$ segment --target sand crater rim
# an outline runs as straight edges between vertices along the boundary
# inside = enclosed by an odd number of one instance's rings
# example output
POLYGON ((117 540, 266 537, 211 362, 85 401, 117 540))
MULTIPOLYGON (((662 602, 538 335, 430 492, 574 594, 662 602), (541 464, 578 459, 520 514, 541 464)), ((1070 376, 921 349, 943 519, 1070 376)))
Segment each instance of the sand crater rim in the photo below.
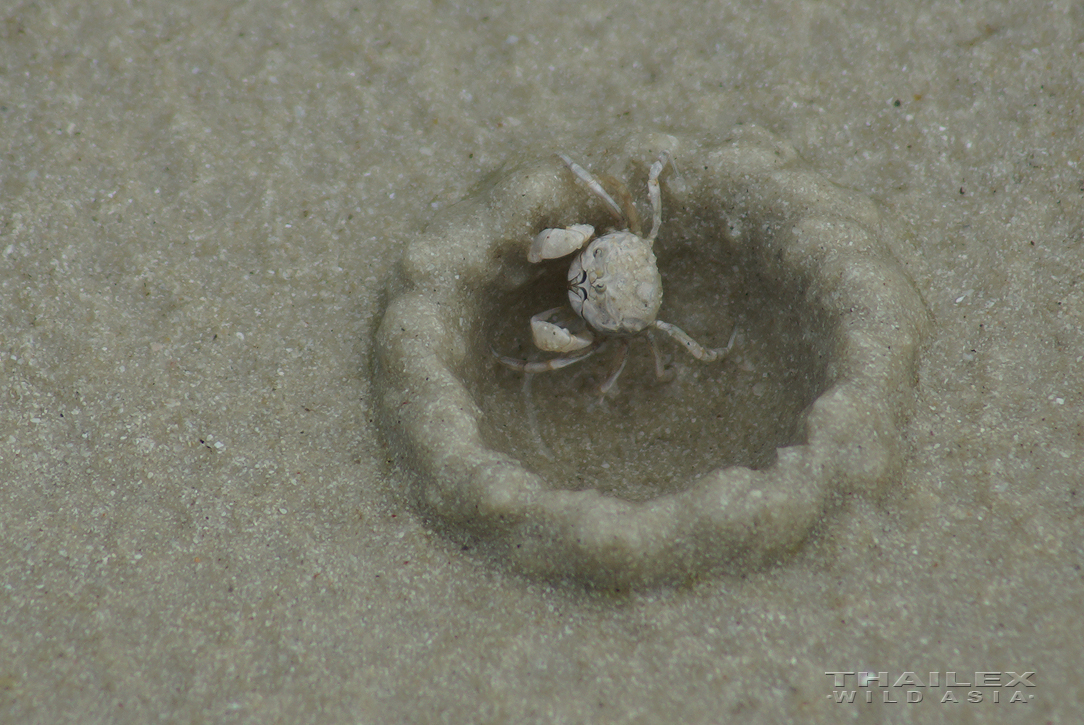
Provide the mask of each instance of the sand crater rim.
POLYGON ((735 321, 743 331, 735 358, 707 365, 671 351, 676 380, 657 384, 647 348, 635 351, 616 403, 591 411, 560 391, 591 387, 592 369, 556 371, 535 377, 531 392, 543 446, 527 427, 521 379, 495 366, 489 345, 524 345, 529 315, 546 308, 544 287, 558 281, 563 261, 541 270, 525 261, 526 245, 539 228, 593 220, 589 200, 552 157, 529 161, 477 188, 468 198, 441 213, 403 254, 377 336, 379 416, 395 451, 415 473, 414 500, 452 532, 520 571, 607 586, 654 584, 720 570, 743 570, 778 561, 799 547, 826 509, 829 495, 847 491, 876 497, 899 478, 898 430, 909 409, 920 345, 927 323, 925 308, 892 251, 896 231, 866 197, 837 187, 806 167, 789 145, 760 128, 745 126, 716 142, 658 134, 631 134, 593 159, 637 189, 637 173, 666 147, 679 159, 680 177, 664 185, 663 229, 655 248, 666 287, 661 319, 669 319, 710 344, 720 344, 735 321), (562 457, 545 455, 547 433, 570 438, 562 457), (707 434, 702 418, 736 410, 747 417, 742 422, 710 420, 707 434), (726 441, 725 430, 739 431, 761 447, 726 441), (614 413, 631 422, 592 422, 593 415, 614 413))

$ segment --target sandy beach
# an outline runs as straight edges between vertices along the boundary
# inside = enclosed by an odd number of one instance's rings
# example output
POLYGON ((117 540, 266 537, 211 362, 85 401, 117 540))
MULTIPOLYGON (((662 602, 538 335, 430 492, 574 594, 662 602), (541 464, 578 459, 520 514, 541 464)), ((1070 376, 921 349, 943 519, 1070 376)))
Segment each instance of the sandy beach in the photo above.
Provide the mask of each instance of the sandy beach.
POLYGON ((1077 2, 744 2, 604 3, 288 2, 78 3, 13 2, 0 12, 0 616, 0 720, 13 723, 164 722, 405 723, 1073 723, 1084 706, 1084 338, 1084 6, 1077 2), (582 220, 603 227, 607 215, 554 155, 563 152, 597 173, 622 177, 641 216, 649 219, 647 170, 665 146, 676 164, 662 176, 663 224, 655 247, 666 293, 659 315, 710 346, 737 342, 723 362, 701 363, 669 341, 663 349, 668 374, 657 380, 648 346, 634 340, 620 383, 600 402, 607 356, 523 380, 487 350, 532 357, 527 317, 563 300, 563 265, 525 262, 533 232, 582 220), (828 401, 852 312, 908 348, 867 411, 828 401), (426 381, 380 367, 429 363, 436 354, 463 380, 463 407, 477 406, 478 441, 502 468, 478 487, 480 463, 452 448, 474 435, 416 408, 426 381), (802 248, 809 219, 859 220, 874 241, 859 251, 892 281, 877 289, 858 262, 836 269, 850 237, 802 248), (434 301, 454 330, 392 330, 414 293, 434 301), (790 464, 824 474, 807 490, 796 472, 779 491, 759 483, 790 464), (691 520, 713 491, 710 531, 691 520), (802 304, 840 306, 824 326, 802 304), (839 303, 842 278, 865 294, 839 303), (727 183, 749 196, 719 197, 727 183))

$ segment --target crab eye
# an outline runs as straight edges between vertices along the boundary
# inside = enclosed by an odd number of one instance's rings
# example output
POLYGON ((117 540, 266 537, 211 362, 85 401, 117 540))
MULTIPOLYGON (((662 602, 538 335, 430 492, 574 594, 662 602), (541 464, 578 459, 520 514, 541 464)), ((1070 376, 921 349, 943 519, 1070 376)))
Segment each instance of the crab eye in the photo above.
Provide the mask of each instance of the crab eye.
POLYGON ((596 281, 592 286, 595 293, 600 295, 604 293, 606 289, 606 285, 600 281, 596 281))

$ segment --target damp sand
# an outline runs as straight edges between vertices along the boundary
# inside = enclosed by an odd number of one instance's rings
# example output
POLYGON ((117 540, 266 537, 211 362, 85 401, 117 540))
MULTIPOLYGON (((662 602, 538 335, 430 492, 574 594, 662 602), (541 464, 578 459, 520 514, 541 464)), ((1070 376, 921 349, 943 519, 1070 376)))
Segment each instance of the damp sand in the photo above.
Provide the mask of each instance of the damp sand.
MULTIPOLYGON (((1075 674, 1083 664, 1081 384, 1082 164, 1079 3, 943 4, 881 10, 843 3, 675 3, 663 15, 646 3, 532 3, 529 9, 420 3, 239 6, 217 2, 18 5, 3 12, 0 87, 0 268, 1 440, 0 711, 6 721, 601 722, 1073 721, 1083 698, 1075 674), (900 262, 930 317, 910 389, 913 403, 896 432, 899 466, 876 487, 839 489, 787 556, 753 566, 691 567, 677 580, 609 588, 577 573, 554 577, 520 566, 426 505, 382 409, 377 342, 404 252, 456 204, 481 197, 518 165, 565 151, 589 162, 613 139, 651 132, 716 140, 746 128, 761 128, 794 149, 803 168, 876 205, 912 255, 900 262), (836 687, 832 671, 888 673, 850 703, 836 704, 833 692, 856 690, 857 674, 836 687), (1035 672, 1025 685, 975 688, 975 672, 1035 672)), ((686 396, 708 388, 735 404, 803 413, 756 364, 713 370, 673 353, 674 381, 654 384, 649 351, 635 350, 627 375, 605 406, 583 402, 605 367, 552 373, 532 385, 540 431, 555 454, 570 488, 640 505, 679 494, 671 478, 617 474, 656 471, 668 455, 685 480, 721 467, 716 446, 741 453, 731 463, 771 466, 776 447, 755 431, 733 427, 697 441, 704 420, 686 396), (694 444, 695 460, 675 460, 673 452, 694 444), (706 385, 724 370, 733 390, 706 385), (566 400, 574 426, 557 425, 566 400)), ((678 246, 665 262, 665 312, 707 338, 744 298, 746 319, 786 337, 798 320, 752 311, 733 275, 710 286, 695 249, 678 246), (678 291, 682 283, 717 294, 717 308, 678 291)), ((512 373, 476 362, 475 390, 518 406, 524 385, 512 373)), ((667 205, 659 244, 695 228, 696 214, 667 205)), ((525 437, 520 464, 545 467, 525 437)), ((770 300, 765 279, 747 278, 749 290, 770 300)), ((534 311, 511 290, 510 315, 534 311)))

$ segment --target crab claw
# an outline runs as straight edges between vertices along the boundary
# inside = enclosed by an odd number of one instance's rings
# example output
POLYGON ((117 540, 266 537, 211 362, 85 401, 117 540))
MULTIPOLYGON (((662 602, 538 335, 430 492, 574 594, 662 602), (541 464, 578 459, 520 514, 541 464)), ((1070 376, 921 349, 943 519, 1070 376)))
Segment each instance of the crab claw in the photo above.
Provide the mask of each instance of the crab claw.
POLYGON ((571 352, 583 349, 591 345, 594 340, 588 335, 579 335, 571 333, 566 329, 553 323, 540 320, 532 320, 531 325, 534 342, 539 349, 548 352, 571 352))
POLYGON ((594 229, 591 225, 583 224, 578 224, 562 229, 551 228, 542 230, 536 237, 527 255, 528 261, 536 264, 544 259, 553 259, 565 256, 581 249, 594 234, 594 229))

